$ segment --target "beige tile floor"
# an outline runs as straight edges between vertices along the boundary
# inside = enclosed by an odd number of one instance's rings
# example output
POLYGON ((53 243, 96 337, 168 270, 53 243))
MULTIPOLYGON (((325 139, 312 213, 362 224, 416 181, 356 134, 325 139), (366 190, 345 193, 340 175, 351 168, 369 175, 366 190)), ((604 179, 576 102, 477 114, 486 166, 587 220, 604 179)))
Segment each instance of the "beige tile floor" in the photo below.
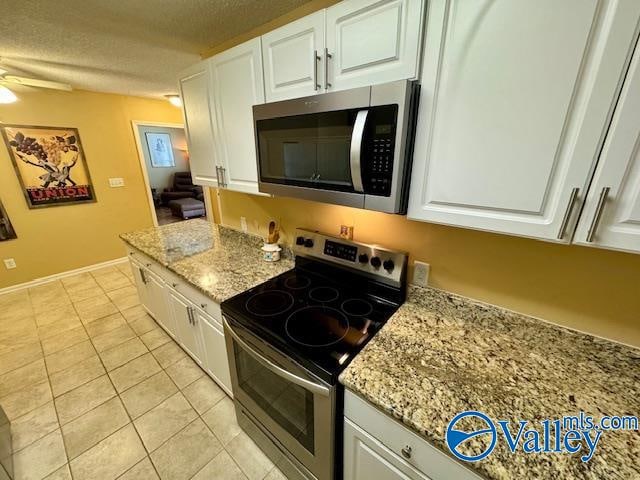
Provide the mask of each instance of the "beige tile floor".
MULTIPOLYGON (((64 480, 157 479, 170 480, 193 479, 274 480, 285 478, 237 425, 232 402, 224 393, 155 323, 141 308, 128 264, 122 264, 0 296, 0 404, 11 422, 13 454, 0 461, 6 466, 12 465, 17 480, 64 480)), ((0 467, 0 480, 7 478, 4 470, 0 467)))

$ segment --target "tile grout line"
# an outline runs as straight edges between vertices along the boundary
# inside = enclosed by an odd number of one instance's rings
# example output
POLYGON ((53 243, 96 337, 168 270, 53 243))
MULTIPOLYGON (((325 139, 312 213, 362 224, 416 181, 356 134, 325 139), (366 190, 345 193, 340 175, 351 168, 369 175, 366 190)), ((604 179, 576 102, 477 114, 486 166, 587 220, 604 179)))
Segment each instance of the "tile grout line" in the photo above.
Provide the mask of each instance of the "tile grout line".
MULTIPOLYGON (((103 360, 95 346, 93 342, 93 338, 91 337, 86 329, 84 322, 82 322, 84 328, 88 338, 96 352, 98 358, 101 364, 105 371, 105 374, 114 390, 115 394, 115 398, 117 398, 126 414, 128 419, 129 419, 129 423, 99 441, 95 444, 88 448, 82 453, 84 453, 95 447, 98 444, 108 438, 115 433, 119 431, 129 425, 131 425, 142 446, 146 453, 145 457, 149 457, 150 462, 159 478, 160 477, 155 466, 151 460, 148 453, 140 434, 137 429, 133 420, 124 403, 121 398, 120 393, 113 382, 113 381, 106 366, 104 364, 103 360)), ((145 458, 143 458, 137 462, 124 472, 116 477, 116 479, 120 477, 133 468, 145 458)), ((106 291, 102 288, 93 274, 89 272, 92 276, 98 285, 98 286, 106 295, 106 291)), ((73 480, 73 472, 71 471, 70 462, 69 463, 69 469, 71 473, 73 480)), ((116 306, 116 308, 122 316, 122 311, 116 306)), ((128 326, 129 322, 125 319, 128 326)), ((107 296, 110 302, 112 300, 107 296)), ((134 332, 137 337, 137 334, 134 330, 134 332)), ((76 309, 77 314, 79 314, 76 309)), ((77 458, 81 455, 77 455, 79 456, 75 458, 77 458)), ((75 310, 75 304, 74 307, 75 310)), ((106 317, 101 317, 104 318, 106 317)), ((117 345, 118 346, 121 344, 117 345)), ((138 358, 140 357, 135 357, 138 358)))
MULTIPOLYGON (((117 478, 119 478, 126 474, 147 458, 151 464, 158 477, 161 478, 159 473, 155 464, 151 459, 151 454, 156 451, 178 435, 199 419, 204 424, 207 430, 220 444, 221 448, 212 458, 208 459, 205 463, 191 478, 199 474, 206 466, 223 452, 227 455, 245 478, 249 478, 241 466, 230 453, 226 446, 205 420, 204 416, 229 396, 223 391, 223 396, 218 399, 214 404, 201 413, 197 410, 193 401, 183 391, 204 378, 214 383, 219 388, 217 384, 200 365, 195 362, 193 363, 202 371, 202 375, 180 388, 172 376, 168 374, 167 369, 187 358, 191 361, 194 360, 185 352, 183 357, 165 366, 160 365, 156 356, 153 352, 171 343, 184 352, 178 343, 169 335, 168 341, 156 347, 152 351, 146 343, 141 340, 141 336, 152 331, 153 329, 140 335, 136 330, 132 330, 136 336, 124 341, 107 349, 102 352, 98 352, 94 343, 93 338, 89 333, 86 326, 90 323, 102 320, 110 315, 94 319, 90 322, 83 321, 76 306, 76 302, 73 302, 66 287, 61 283, 67 297, 71 302, 72 307, 79 319, 83 330, 86 335, 87 339, 82 341, 83 342, 88 340, 92 347, 107 377, 115 393, 114 397, 110 398, 68 422, 67 424, 72 422, 93 411, 114 398, 118 398, 125 411, 129 422, 95 443, 91 445, 78 455, 74 459, 95 447, 99 443, 131 424, 145 452, 145 457, 140 460, 123 472, 119 474, 117 478), (143 441, 131 415, 126 407, 122 398, 122 394, 126 392, 152 377, 160 372, 169 377, 170 381, 175 386, 176 391, 173 395, 180 393, 185 399, 192 410, 196 413, 196 417, 175 433, 165 440, 151 452, 148 451, 143 441), (102 358, 101 354, 108 351, 119 347, 131 339, 135 338, 141 341, 146 350, 143 354, 128 360, 124 364, 117 367, 119 368, 134 360, 148 353, 150 353, 155 362, 159 364, 160 368, 158 372, 150 376, 131 386, 122 392, 119 392, 109 374, 102 358)), ((8 373, 40 360, 44 363, 47 379, 52 396, 52 402, 58 424, 57 427, 61 434, 65 451, 66 461, 65 465, 69 470, 70 475, 73 477, 70 466, 71 461, 67 451, 67 446, 62 431, 62 427, 55 399, 60 397, 54 397, 49 371, 46 360, 47 355, 44 354, 44 348, 36 327, 36 333, 38 336, 38 343, 42 357, 26 364, 9 371, 8 373)), ((126 308, 121 308, 113 303, 112 299, 99 283, 96 282, 96 286, 109 300, 109 302, 114 304, 119 315, 121 315, 125 321, 125 324, 132 328, 131 323, 128 318, 124 316, 123 310, 128 310, 142 304, 130 306, 126 308)), ((117 270, 129 280, 130 285, 116 289, 117 290, 134 286, 129 276, 121 270, 117 270)), ((149 315, 148 317, 153 321, 154 327, 158 329, 165 334, 164 328, 159 324, 149 315)), ((271 474, 278 466, 272 463, 272 466, 262 478, 263 480, 271 474)), ((167 400, 165 399, 137 417, 138 419, 167 400)), ((27 291, 30 306, 33 312, 34 305, 32 299, 31 292, 27 291)), ((52 355, 73 347, 78 344, 74 344, 58 351, 50 353, 52 355)), ((96 379, 95 378, 75 387, 72 391, 96 379)), ((95 282, 96 278, 92 272, 88 272, 95 282)), ((119 327, 117 327, 101 334, 106 334, 114 330, 119 327)), ((228 443, 238 436, 235 434, 228 443)), ((55 469, 54 472, 59 470, 62 466, 55 469)), ((99 295, 96 295, 88 298, 94 298, 99 295)), ((34 381, 31 385, 38 383, 34 381)), ((60 335, 64 334, 66 332, 61 332, 60 335)), ((61 396, 70 392, 65 392, 61 396)), ((83 298, 81 301, 88 300, 83 298)), ((22 388, 28 388, 26 386, 22 388)), ((81 362, 76 362, 76 364, 81 362)), ((50 431, 47 435, 51 433, 50 431)), ((23 449, 27 447, 26 445, 23 449)))
MULTIPOLYGON (((59 414, 55 402, 55 398, 52 384, 51 383, 51 378, 49 374, 49 370, 44 353, 44 348, 42 344, 42 340, 38 334, 41 349, 43 356, 42 360, 44 364, 51 395, 51 402, 52 402, 58 425, 57 431, 59 430, 62 441, 66 463, 62 466, 67 466, 70 474, 72 477, 69 457, 66 444, 62 430, 62 425, 60 421, 59 414)), ((45 477, 50 475, 60 469, 62 467, 58 467, 52 471, 47 473, 45 477)), ((33 309, 33 304, 31 296, 31 292, 27 290, 28 295, 31 303, 33 309)), ((67 297, 68 293, 61 281, 60 283, 67 297)), ((71 303, 71 298, 68 299, 71 303)))

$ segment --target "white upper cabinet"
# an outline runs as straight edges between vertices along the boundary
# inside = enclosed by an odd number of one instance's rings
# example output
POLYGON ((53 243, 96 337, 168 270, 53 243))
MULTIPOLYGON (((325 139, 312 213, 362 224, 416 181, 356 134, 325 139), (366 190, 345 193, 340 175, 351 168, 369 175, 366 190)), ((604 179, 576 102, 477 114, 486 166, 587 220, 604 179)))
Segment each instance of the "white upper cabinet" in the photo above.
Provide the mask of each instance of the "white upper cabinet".
POLYGON ((198 185, 217 186, 216 164, 216 157, 214 139, 214 127, 209 103, 210 91, 210 83, 207 62, 200 62, 181 74, 179 81, 179 87, 183 105, 183 112, 189 150, 189 157, 193 183, 198 185))
POLYGON ((590 245, 636 252, 640 252, 640 119, 640 50, 636 50, 602 152, 576 232, 574 242, 585 245, 590 245))
MULTIPOLYGON (((629 58, 640 13, 640 2, 633 0, 610 1, 606 0, 496 0, 492 1, 430 0, 422 73, 422 84, 408 216, 413 219, 564 242, 570 241, 629 58)), ((635 213, 623 209, 630 218, 639 219, 637 203, 635 213)))
POLYGON ((210 59, 210 66, 212 87, 210 101, 215 112, 216 128, 216 143, 220 152, 220 158, 222 186, 231 190, 253 193, 258 193, 258 180, 252 105, 264 103, 264 89, 261 44, 259 37, 218 54, 210 59))
MULTIPOLYGON (((330 56, 326 61, 328 68, 328 90, 339 90, 417 77, 421 42, 422 23, 426 1, 420 0, 346 0, 328 8, 326 12, 326 47, 330 56)), ((478 2, 467 2, 473 4, 478 2)))
POLYGON ((264 65, 265 95, 268 102, 312 95, 323 90, 324 65, 322 61, 324 53, 325 11, 321 10, 268 33, 262 36, 262 52, 264 65))

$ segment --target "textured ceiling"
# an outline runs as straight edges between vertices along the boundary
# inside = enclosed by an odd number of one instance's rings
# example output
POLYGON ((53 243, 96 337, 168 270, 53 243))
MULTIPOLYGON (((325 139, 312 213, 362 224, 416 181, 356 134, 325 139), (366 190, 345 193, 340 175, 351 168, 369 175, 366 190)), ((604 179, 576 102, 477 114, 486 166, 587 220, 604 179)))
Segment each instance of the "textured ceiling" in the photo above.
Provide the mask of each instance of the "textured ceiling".
POLYGON ((140 96, 160 96, 176 92, 176 78, 180 71, 199 60, 199 53, 203 51, 271 20, 305 3, 310 0, 29 0, 2 0, 0 16, 0 65, 14 75, 22 75, 68 83, 75 88, 140 96))

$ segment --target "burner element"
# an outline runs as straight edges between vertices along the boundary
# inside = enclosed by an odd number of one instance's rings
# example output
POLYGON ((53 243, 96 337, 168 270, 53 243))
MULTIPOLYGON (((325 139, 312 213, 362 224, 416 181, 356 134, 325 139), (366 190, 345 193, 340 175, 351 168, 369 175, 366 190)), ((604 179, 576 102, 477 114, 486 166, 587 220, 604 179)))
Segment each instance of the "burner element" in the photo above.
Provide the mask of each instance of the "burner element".
POLYGON ((309 293, 309 297, 313 300, 323 303, 327 303, 336 300, 339 296, 338 290, 332 287, 325 286, 321 286, 312 289, 309 293))
POLYGON ((320 306, 310 306, 295 311, 287 318, 285 328, 287 335, 295 342, 308 347, 327 347, 335 344, 339 342, 346 336, 349 329, 349 323, 346 316, 338 310, 333 308, 320 306))
POLYGON ((279 290, 271 290, 255 294, 249 298, 245 305, 246 309, 252 314, 261 317, 265 317, 274 316, 286 312, 294 303, 293 296, 287 292, 279 290))
POLYGON ((308 277, 295 274, 285 279, 284 283, 285 287, 286 287, 292 290, 300 290, 308 287, 311 283, 311 279, 308 277))
POLYGON ((368 302, 361 299, 353 298, 344 301, 341 306, 341 310, 348 315, 361 317, 369 315, 373 310, 373 306, 368 302))

